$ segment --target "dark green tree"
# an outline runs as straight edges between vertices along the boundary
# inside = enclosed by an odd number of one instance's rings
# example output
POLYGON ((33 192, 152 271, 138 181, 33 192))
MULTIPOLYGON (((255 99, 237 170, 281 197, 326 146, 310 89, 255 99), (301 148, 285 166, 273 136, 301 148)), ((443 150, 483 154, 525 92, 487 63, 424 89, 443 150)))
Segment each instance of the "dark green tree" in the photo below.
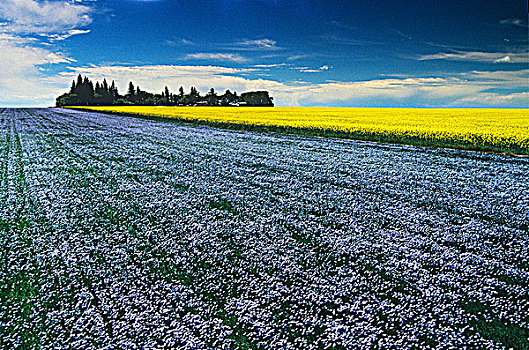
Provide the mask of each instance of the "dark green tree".
MULTIPOLYGON (((77 88, 78 89, 82 86, 83 82, 83 80, 81 74, 79 74, 77 78, 76 90, 77 88)), ((77 89, 76 91, 77 94, 77 89)))
POLYGON ((215 106, 219 104, 219 100, 217 94, 214 89, 215 88, 211 88, 209 92, 206 94, 205 99, 208 105, 213 106, 215 106))
POLYGON ((92 82, 86 77, 83 79, 79 77, 78 80, 78 83, 76 87, 76 93, 82 105, 89 105, 93 103, 94 101, 94 90, 92 82))
POLYGON ((219 96, 213 87, 203 98, 195 86, 191 87, 189 94, 185 94, 182 85, 179 89, 179 94, 177 95, 170 92, 166 85, 160 94, 155 94, 141 90, 139 86, 134 86, 133 81, 129 82, 128 90, 125 96, 120 96, 114 80, 109 87, 106 77, 101 84, 99 81, 94 84, 90 79, 79 74, 76 79, 72 83, 69 92, 57 97, 56 102, 56 106, 93 105, 183 105, 189 106, 202 105, 208 105, 213 106, 222 105, 226 106, 235 103, 244 103, 251 106, 273 106, 273 98, 269 96, 268 91, 262 91, 248 92, 238 96, 236 92, 232 93, 229 89, 223 95, 219 96))
POLYGON ((110 93, 113 99, 116 99, 119 95, 117 88, 115 85, 115 84, 114 80, 113 80, 110 87, 110 93))
POLYGON ((233 103, 237 102, 237 98, 236 94, 234 94, 228 89, 220 98, 221 105, 226 106, 231 105, 229 104, 233 103))
POLYGON ((133 81, 129 82, 129 86, 127 91, 127 95, 131 96, 135 95, 135 88, 133 82, 131 82, 133 81))
POLYGON ((244 102, 249 106, 274 106, 272 97, 270 97, 268 91, 258 91, 254 92, 249 92, 241 94, 241 97, 244 102))

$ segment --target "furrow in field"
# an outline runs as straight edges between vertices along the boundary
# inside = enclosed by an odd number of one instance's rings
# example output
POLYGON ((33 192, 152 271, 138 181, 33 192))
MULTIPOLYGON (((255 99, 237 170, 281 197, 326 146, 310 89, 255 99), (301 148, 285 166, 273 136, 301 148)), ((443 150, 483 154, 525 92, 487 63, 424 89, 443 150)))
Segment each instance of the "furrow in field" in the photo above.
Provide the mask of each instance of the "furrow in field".
POLYGON ((2 206, 3 227, 2 262, 3 268, 1 298, 2 308, 1 317, 5 325, 1 339, 3 345, 30 349, 38 348, 40 343, 39 334, 43 327, 42 313, 40 307, 40 281, 41 273, 37 260, 37 251, 35 243, 39 234, 36 210, 28 192, 27 173, 30 161, 27 156, 26 148, 28 144, 24 139, 26 135, 22 129, 22 118, 14 113, 9 113, 8 136, 9 149, 8 153, 7 178, 9 196, 2 206))
MULTIPOLYGON (((73 134, 66 134, 63 133, 57 137, 51 133, 40 135, 49 148, 54 159, 63 159, 67 162, 56 167, 60 170, 57 178, 68 178, 67 183, 62 185, 63 189, 68 189, 68 198, 74 199, 77 205, 67 210, 65 214, 75 225, 80 218, 79 205, 89 204, 96 199, 97 205, 110 211, 114 211, 111 199, 98 196, 101 189, 97 184, 105 183, 107 179, 102 177, 101 172, 90 165, 91 159, 65 146, 65 141, 61 142, 60 137, 71 137, 73 134)), ((81 295, 81 300, 78 295, 72 294, 71 298, 79 300, 76 302, 85 304, 80 314, 78 310, 72 310, 70 320, 78 327, 87 320, 86 312, 92 312, 99 315, 100 325, 96 322, 92 326, 101 329, 108 338, 98 343, 99 345, 110 342, 113 336, 112 324, 108 312, 98 296, 97 284, 104 280, 86 268, 90 266, 80 266, 69 284, 78 285, 81 295), (86 293, 91 297, 87 300, 82 297, 82 293, 86 293)), ((56 251, 61 251, 61 255, 68 254, 70 244, 77 245, 79 238, 83 241, 90 228, 83 225, 73 226, 61 245, 57 246, 56 251)), ((96 247, 90 247, 92 258, 101 259, 101 251, 96 247)), ((68 261, 64 261, 64 267, 72 264, 68 261)), ((51 193, 52 198, 57 198, 57 193, 51 193)), ((52 286, 60 288, 56 281, 52 286)), ((42 123, 46 124, 46 118, 42 123)), ((81 245, 86 245, 86 241, 81 245)))
MULTIPOLYGON (((484 212, 476 213, 468 210, 462 211, 457 205, 453 204, 443 198, 438 199, 443 202, 442 204, 436 204, 435 196, 433 201, 426 202, 423 200, 419 200, 412 198, 408 202, 417 203, 417 206, 435 206, 442 211, 458 211, 457 214, 463 216, 475 216, 487 222, 496 222, 510 227, 528 230, 526 226, 523 222, 516 222, 510 223, 510 216, 498 217, 493 213, 488 210, 484 212)), ((299 162, 295 159, 290 158, 289 161, 290 168, 284 167, 283 172, 287 172, 287 173, 293 169, 310 167, 313 162, 319 162, 315 159, 312 159, 312 162, 299 162)), ((369 180, 362 184, 355 183, 349 184, 354 188, 369 192, 373 181, 369 180)), ((213 145, 208 145, 211 153, 214 154, 221 155, 227 148, 221 144, 216 147, 213 145)), ((268 150, 266 146, 260 151, 253 149, 251 154, 253 158, 267 153, 268 150)), ((406 179, 398 184, 403 188, 407 188, 418 185, 414 182, 407 182, 406 179)), ((388 193, 387 189, 373 188, 373 193, 380 196, 388 193)), ((412 148, 407 151, 405 147, 393 147, 397 150, 402 150, 409 153, 413 152, 415 153, 421 151, 416 148, 412 148)), ((443 190, 449 194, 454 195, 460 189, 454 187, 454 188, 446 188, 443 190)), ((244 151, 237 152, 237 156, 243 159, 247 159, 244 151)), ((318 154, 318 152, 314 152, 314 149, 309 149, 306 151, 302 151, 303 156, 312 152, 313 153, 318 154)), ((161 138, 159 138, 149 141, 151 142, 159 145, 164 143, 157 140, 161 138)), ((407 194, 406 191, 400 191, 397 195, 402 196, 407 194)), ((137 133, 129 133, 128 135, 132 137, 138 137, 137 133)), ((436 152, 431 152, 431 150, 423 150, 422 152, 430 153, 435 155, 436 152)), ((305 173, 309 174, 313 173, 313 169, 307 169, 305 173)), ((478 158, 482 158, 486 160, 488 156, 475 156, 478 158)), ((509 158, 505 157, 502 161, 509 163, 509 158)), ((340 170, 348 173, 347 168, 340 170)), ((379 166, 384 164, 375 164, 372 166, 379 166)), ((339 159, 335 160, 342 166, 339 159)), ((323 156, 333 156, 327 153, 327 155, 323 154, 323 156)), ((458 157, 455 161, 461 161, 458 157)), ((281 165, 275 169, 281 169, 281 165)), ((443 167, 448 165, 450 164, 443 164, 443 167)), ((450 152, 445 152, 448 156, 450 152)), ((422 164, 417 164, 419 168, 422 164)), ((115 119, 116 117, 109 117, 115 119)))
MULTIPOLYGON (((373 195, 378 194, 379 200, 382 199, 383 199, 383 195, 384 191, 375 191, 374 190, 373 195)), ((443 215, 444 207, 439 208, 442 210, 441 213, 441 217, 447 215, 443 215)), ((453 246, 449 246, 449 249, 453 249, 457 247, 455 246, 451 245, 453 246)), ((394 198, 398 198, 400 196, 394 196, 394 198)), ((453 214, 449 211, 448 212, 449 214, 453 214)), ((412 185, 410 184, 403 184, 406 185, 412 185)), ((442 199, 439 199, 439 201, 442 201, 442 199)), ((371 199, 374 200, 375 200, 375 198, 371 199)), ((381 189, 376 189, 379 190, 381 189)), ((412 209, 411 207, 410 210, 412 209)), ((292 170, 291 168, 290 170, 292 170)), ((442 240, 441 242, 443 242, 442 240)))
POLYGON ((2 191, 2 201, 5 203, 7 199, 9 182, 8 179, 8 172, 9 154, 11 142, 9 128, 8 130, 9 120, 7 114, 5 110, 0 114, 1 118, 1 133, 0 135, 2 144, 1 152, 2 162, 1 160, 0 175, 0 184, 2 191))
MULTIPOLYGON (((464 212, 454 212, 453 205, 446 207, 446 204, 442 204, 441 206, 437 207, 436 206, 437 201, 444 203, 450 202, 445 199, 446 198, 441 198, 436 200, 434 196, 434 201, 430 201, 426 203, 420 202, 417 203, 417 207, 424 207, 424 206, 436 208, 441 211, 439 216, 446 216, 446 211, 449 214, 456 214, 461 217, 468 216, 477 216, 472 213, 464 212)), ((368 186, 352 185, 358 190, 366 193, 370 193, 374 196, 378 197, 378 199, 384 199, 384 196, 390 196, 398 199, 399 197, 405 201, 414 203, 413 201, 409 201, 408 198, 402 198, 404 193, 406 192, 402 192, 394 194, 390 192, 383 188, 376 188, 370 190, 368 186)), ((298 166, 294 159, 293 165, 289 168, 285 168, 284 173, 295 171, 298 166)), ((223 154, 218 150, 222 148, 222 144, 221 146, 207 150, 212 154, 223 154)), ((494 218, 488 215, 478 215, 477 217, 481 219, 488 220, 495 220, 494 218)), ((209 161, 213 161, 222 162, 230 161, 230 157, 227 157, 223 159, 209 159, 209 161)), ((415 185, 415 183, 405 183, 401 183, 402 187, 410 187, 415 185)), ((310 183, 311 178, 306 178, 299 182, 306 182, 310 183)), ((231 179, 236 180, 241 178, 240 176, 236 176, 231 179)), ((244 154, 238 153, 237 156, 244 158, 244 154)), ((523 223, 522 223, 513 227, 523 227, 523 223)), ((508 227, 508 223, 501 221, 498 222, 504 224, 508 227)), ((159 142, 156 144, 160 145, 165 142, 159 142)), ((310 169, 307 173, 314 173, 310 169)), ((294 198, 290 197, 289 199, 301 199, 294 197, 294 198)), ((122 141, 124 145, 129 143, 122 141)), ((374 183, 370 181, 367 185, 374 183)), ((230 174, 226 177, 230 179, 230 174)), ((444 240, 440 240, 441 244, 444 240)), ((451 189, 447 189, 448 191, 451 189)))
MULTIPOLYGON (((213 154, 221 154, 223 153, 218 151, 225 149, 223 145, 219 145, 219 147, 214 148, 209 145, 211 147, 210 152, 213 154)), ((291 165, 291 169, 284 169, 283 172, 288 172, 295 168, 298 164, 296 164, 296 159, 290 159, 291 165)), ((167 146, 167 142, 162 142, 158 139, 150 140, 150 143, 167 146)), ((486 214, 479 216, 485 220, 501 220, 499 219, 495 219, 491 216, 486 214)), ((245 156, 244 152, 238 152, 237 156, 245 159, 245 156)), ((129 138, 136 137, 136 138, 141 136, 138 134, 133 134, 129 133, 129 138)), ((384 191, 381 192, 380 189, 376 189, 375 194, 379 195, 383 195, 384 191)), ((413 183, 407 184, 403 182, 402 187, 415 185, 413 183)), ((363 190, 365 191, 369 191, 369 187, 364 187, 363 190)), ((454 210, 452 205, 446 209, 449 210, 454 210)), ((420 202, 417 204, 420 206, 424 206, 424 203, 420 202)), ((515 227, 520 227, 521 224, 515 224, 515 227)), ((254 151, 254 158, 258 153, 254 151)), ((261 154, 267 153, 264 150, 261 154)), ((124 140, 125 144, 130 144, 124 140)), ((362 188, 357 185, 356 188, 362 188)), ((306 172, 310 174, 310 170, 306 172)), ((299 164, 301 165, 307 165, 305 164, 299 164)), ((445 209, 441 207, 440 209, 445 209)), ((460 214, 465 214, 464 212, 460 214)))
POLYGON ((522 175, 529 170, 527 161, 492 155, 469 157, 472 153, 377 145, 345 141, 213 129, 74 111, 20 110, 8 117, 20 137, 10 136, 8 175, 13 202, 22 188, 27 201, 23 213, 31 212, 31 225, 24 229, 38 267, 38 293, 31 299, 44 325, 20 318, 22 324, 34 324, 43 348, 58 344, 75 347, 97 347, 110 344, 120 348, 132 343, 146 347, 195 345, 204 348, 217 348, 230 343, 233 348, 280 348, 283 340, 308 349, 323 347, 359 347, 358 338, 376 344, 428 347, 453 345, 487 347, 523 345, 526 327, 520 311, 526 309, 528 273, 525 193, 529 185, 522 175), (25 186, 16 185, 23 174, 25 186))

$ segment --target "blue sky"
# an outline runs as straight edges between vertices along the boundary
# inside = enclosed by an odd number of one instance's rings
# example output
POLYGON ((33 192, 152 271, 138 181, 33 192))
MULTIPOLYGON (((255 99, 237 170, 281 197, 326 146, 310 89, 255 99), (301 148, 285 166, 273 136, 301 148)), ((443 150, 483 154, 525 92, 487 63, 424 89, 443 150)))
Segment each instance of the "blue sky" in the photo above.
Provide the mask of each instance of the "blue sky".
POLYGON ((66 91, 77 74, 86 74, 95 79, 114 79, 123 93, 130 79, 147 91, 161 91, 166 84, 174 92, 182 85, 188 91, 192 84, 204 93, 211 87, 223 92, 227 88, 240 92, 259 89, 270 90, 278 105, 297 106, 326 106, 529 107, 529 63, 527 1, 493 1, 489 0, 444 2, 431 0, 368 1, 272 0, 72 0, 41 1, 37 0, 0 0, 0 106, 52 106, 55 96, 66 91))

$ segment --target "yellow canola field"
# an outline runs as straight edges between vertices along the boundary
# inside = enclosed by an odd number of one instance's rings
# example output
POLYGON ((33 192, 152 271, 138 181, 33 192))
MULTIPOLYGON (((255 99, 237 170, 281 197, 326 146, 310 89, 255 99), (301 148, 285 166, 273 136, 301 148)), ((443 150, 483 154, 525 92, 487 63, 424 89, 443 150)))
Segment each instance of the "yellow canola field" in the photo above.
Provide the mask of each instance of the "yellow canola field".
POLYGON ((340 134, 348 133, 353 136, 366 135, 375 136, 379 139, 387 138, 391 141, 423 140, 425 144, 448 144, 474 146, 478 149, 493 150, 508 150, 517 153, 529 153, 529 109, 430 109, 408 108, 308 108, 286 107, 175 107, 112 106, 110 107, 74 107, 80 109, 180 119, 192 121, 203 121, 213 123, 226 123, 300 129, 336 132, 340 134))

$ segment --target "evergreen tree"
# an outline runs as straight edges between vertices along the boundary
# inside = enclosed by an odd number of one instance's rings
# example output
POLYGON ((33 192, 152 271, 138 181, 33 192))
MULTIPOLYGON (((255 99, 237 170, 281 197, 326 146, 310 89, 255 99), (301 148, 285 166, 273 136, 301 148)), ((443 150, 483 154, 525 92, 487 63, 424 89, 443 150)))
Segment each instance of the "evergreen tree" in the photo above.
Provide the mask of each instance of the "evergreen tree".
POLYGON ((88 81, 88 93, 89 99, 88 97, 89 102, 92 102, 94 100, 95 90, 94 92, 94 87, 93 82, 87 79, 88 81))
POLYGON ((110 87, 110 93, 113 98, 117 98, 119 95, 117 88, 116 88, 114 80, 113 80, 110 87))
POLYGON ((198 91, 195 87, 191 87, 190 90, 190 94, 185 96, 184 99, 186 105, 194 105, 198 102, 200 101, 200 95, 198 91))
POLYGON ((89 105, 93 103, 94 97, 94 90, 92 82, 86 77, 84 79, 79 75, 78 79, 78 83, 76 87, 76 93, 79 99, 83 105, 89 105))
POLYGON ((205 98, 207 103, 211 106, 218 105, 218 97, 214 89, 215 88, 211 88, 209 92, 207 94, 205 98))
POLYGON ((273 106, 273 99, 267 91, 260 91, 248 92, 238 96, 236 92, 232 93, 229 89, 220 97, 212 87, 205 96, 201 97, 199 92, 196 87, 190 87, 190 94, 185 94, 184 88, 180 86, 178 95, 171 93, 166 85, 160 94, 154 94, 141 90, 139 86, 134 86, 133 81, 129 82, 128 90, 126 96, 120 96, 114 80, 110 87, 105 78, 102 83, 96 82, 94 87, 94 84, 88 77, 84 77, 79 74, 76 80, 73 80, 69 92, 57 97, 56 102, 56 106, 91 105, 128 105, 132 104, 139 105, 185 105, 187 106, 207 104, 213 106, 219 105, 227 106, 236 102, 243 102, 250 106, 273 106))
POLYGON ((129 82, 129 86, 128 88, 127 95, 132 96, 135 94, 135 88, 133 82, 131 82, 133 81, 129 82))
MULTIPOLYGON (((82 85, 83 84, 83 80, 81 74, 79 74, 77 78, 77 80, 76 89, 79 89, 82 85)), ((78 91, 76 90, 76 94, 78 91)))

